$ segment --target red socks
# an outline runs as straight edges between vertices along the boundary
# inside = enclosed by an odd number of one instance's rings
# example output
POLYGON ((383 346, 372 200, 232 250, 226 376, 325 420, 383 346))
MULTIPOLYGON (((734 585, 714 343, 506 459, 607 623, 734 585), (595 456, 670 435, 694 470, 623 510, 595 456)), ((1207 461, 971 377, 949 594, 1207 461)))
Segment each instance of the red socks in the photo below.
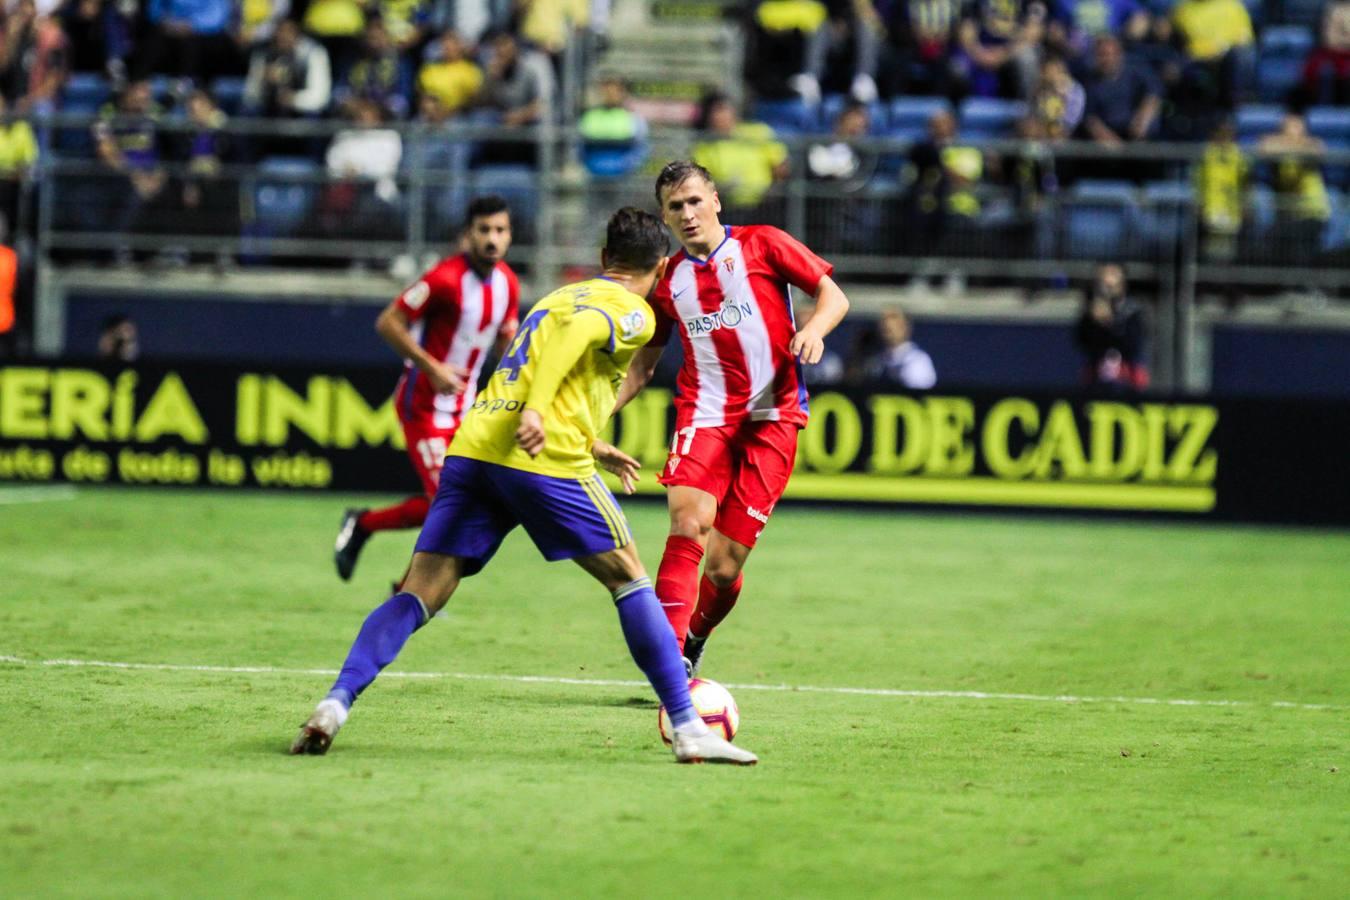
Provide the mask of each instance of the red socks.
POLYGON ((700 638, 707 638, 714 628, 721 623, 735 606, 742 588, 744 574, 738 574, 733 583, 725 586, 719 586, 705 575, 700 580, 698 603, 689 625, 689 632, 700 638))
POLYGON ((699 569, 704 550, 697 540, 671 534, 668 538, 658 572, 655 589, 682 651, 690 621, 698 597, 699 569))
POLYGON ((431 501, 424 495, 417 495, 408 498, 402 502, 390 507, 364 512, 358 520, 358 526, 369 532, 419 527, 425 522, 431 501))

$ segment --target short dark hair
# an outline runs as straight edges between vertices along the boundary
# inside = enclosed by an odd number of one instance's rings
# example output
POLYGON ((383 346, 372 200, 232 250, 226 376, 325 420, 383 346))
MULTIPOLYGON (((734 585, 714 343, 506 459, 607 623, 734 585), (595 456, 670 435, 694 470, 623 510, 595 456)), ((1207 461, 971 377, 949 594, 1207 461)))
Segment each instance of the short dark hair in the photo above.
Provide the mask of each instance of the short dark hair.
POLYGON ((132 321, 126 313, 117 312, 106 316, 101 323, 100 332, 104 333, 120 327, 132 321))
POLYGON ((654 268, 662 258, 668 254, 669 240, 664 226, 660 219, 648 212, 632 207, 623 207, 615 212, 608 221, 605 250, 607 265, 645 273, 654 268))
POLYGON ((658 175, 655 186, 655 195, 659 209, 663 202, 662 193, 664 189, 677 187, 691 177, 697 176, 701 178, 711 187, 716 187, 709 171, 704 167, 690 160, 675 160, 666 164, 658 175))
POLYGON ((480 217, 489 216, 504 212, 510 213, 508 202, 502 196, 495 194, 487 194, 475 197, 468 205, 465 220, 465 228, 471 226, 474 220, 480 217))

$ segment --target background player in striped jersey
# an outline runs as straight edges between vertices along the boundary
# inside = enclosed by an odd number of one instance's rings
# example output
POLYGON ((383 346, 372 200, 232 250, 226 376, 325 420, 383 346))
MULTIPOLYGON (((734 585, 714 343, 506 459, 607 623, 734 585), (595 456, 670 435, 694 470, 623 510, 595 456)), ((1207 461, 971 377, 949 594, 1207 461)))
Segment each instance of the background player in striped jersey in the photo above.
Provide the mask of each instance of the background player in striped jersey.
POLYGON ((349 580, 363 545, 375 531, 421 527, 436 491, 445 454, 465 412, 473 406, 482 365, 492 349, 500 352, 514 335, 518 322, 519 283, 515 274, 503 260, 512 240, 510 215, 505 199, 491 194, 474 199, 468 207, 463 251, 442 260, 389 304, 378 317, 375 330, 406 361, 395 391, 395 406, 404 433, 408 453, 425 492, 383 509, 350 509, 345 512, 335 547, 335 560, 339 577, 349 580))
POLYGON ((823 354, 823 340, 847 314, 848 299, 830 276, 834 268, 786 233, 771 226, 724 226, 720 221, 721 201, 707 169, 686 160, 666 164, 655 185, 664 222, 682 244, 652 297, 659 327, 650 345, 638 353, 616 403, 621 407, 650 379, 671 331, 679 332, 685 356, 677 384, 675 436, 660 480, 668 489, 670 531, 655 588, 683 650, 691 676, 698 666, 706 638, 734 607, 742 587, 742 568, 787 484, 795 461, 798 431, 807 423, 808 403, 801 365, 817 363, 823 354), (814 297, 815 313, 799 330, 793 318, 790 285, 814 297))
POLYGON ((406 586, 367 617, 333 686, 290 747, 293 754, 324 754, 356 699, 417 631, 446 603, 461 581, 483 569, 508 533, 520 524, 547 560, 573 559, 611 592, 628 648, 668 711, 673 726, 672 745, 677 761, 753 765, 758 758, 712 733, 693 706, 678 647, 636 551, 626 518, 596 472, 597 460, 630 486, 638 463, 596 438, 610 417, 633 354, 653 336, 655 318, 646 300, 667 265, 668 236, 656 216, 630 207, 615 212, 608 224, 602 276, 558 289, 539 301, 530 311, 478 401, 471 408, 445 462, 440 486, 419 537, 406 586))

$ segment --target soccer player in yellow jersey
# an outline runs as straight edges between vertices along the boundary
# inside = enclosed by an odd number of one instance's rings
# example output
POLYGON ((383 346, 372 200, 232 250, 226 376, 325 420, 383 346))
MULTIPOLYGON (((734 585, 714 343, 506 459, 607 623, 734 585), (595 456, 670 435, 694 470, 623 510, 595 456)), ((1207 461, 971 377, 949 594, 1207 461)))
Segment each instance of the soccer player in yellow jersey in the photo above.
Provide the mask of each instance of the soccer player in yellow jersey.
POLYGON ((444 606, 462 579, 480 571, 514 527, 521 524, 547 560, 573 559, 611 592, 628 647, 671 716, 676 761, 754 764, 758 758, 711 733, 692 705, 679 647, 636 552, 625 516, 596 472, 597 458, 631 489, 638 463, 596 437, 609 417, 634 353, 651 338, 656 322, 646 300, 666 269, 668 245, 663 223, 653 215, 630 207, 619 210, 609 221, 600 277, 559 289, 538 302, 520 326, 488 384, 466 416, 450 448, 402 590, 368 615, 334 685, 292 743, 292 754, 324 754, 356 698, 396 656, 411 635, 444 606))

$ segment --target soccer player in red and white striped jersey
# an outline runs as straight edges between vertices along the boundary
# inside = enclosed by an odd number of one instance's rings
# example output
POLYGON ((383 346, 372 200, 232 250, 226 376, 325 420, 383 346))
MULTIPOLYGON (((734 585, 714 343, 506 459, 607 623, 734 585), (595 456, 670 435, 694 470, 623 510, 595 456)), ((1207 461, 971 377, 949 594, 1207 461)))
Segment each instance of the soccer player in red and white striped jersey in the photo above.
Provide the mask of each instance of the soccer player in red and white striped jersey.
POLYGON ((376 531, 421 527, 436 491, 446 452, 465 411, 472 407, 482 366, 494 345, 498 351, 514 336, 518 323, 519 284, 516 275, 503 260, 512 240, 509 208, 501 196, 489 195, 476 198, 468 207, 463 252, 442 260, 390 303, 377 318, 376 331, 406 361, 393 398, 412 463, 425 491, 384 509, 349 509, 345 513, 334 551, 339 577, 349 580, 364 542, 376 531))
POLYGON ((637 355, 617 400, 620 407, 649 381, 671 331, 679 332, 685 358, 677 383, 675 436, 659 481, 667 487, 671 526, 655 588, 693 672, 697 666, 707 637, 733 608, 742 588, 742 568, 788 482, 795 460, 798 432, 808 421, 808 397, 801 367, 820 361, 824 339, 847 313, 848 299, 831 277, 834 268, 785 232, 770 226, 724 226, 720 221, 721 202, 708 171, 693 162, 670 162, 657 178, 656 193, 665 223, 682 244, 651 299, 659 321, 655 338, 637 355), (798 329, 792 312, 791 285, 815 298, 815 313, 798 329))

